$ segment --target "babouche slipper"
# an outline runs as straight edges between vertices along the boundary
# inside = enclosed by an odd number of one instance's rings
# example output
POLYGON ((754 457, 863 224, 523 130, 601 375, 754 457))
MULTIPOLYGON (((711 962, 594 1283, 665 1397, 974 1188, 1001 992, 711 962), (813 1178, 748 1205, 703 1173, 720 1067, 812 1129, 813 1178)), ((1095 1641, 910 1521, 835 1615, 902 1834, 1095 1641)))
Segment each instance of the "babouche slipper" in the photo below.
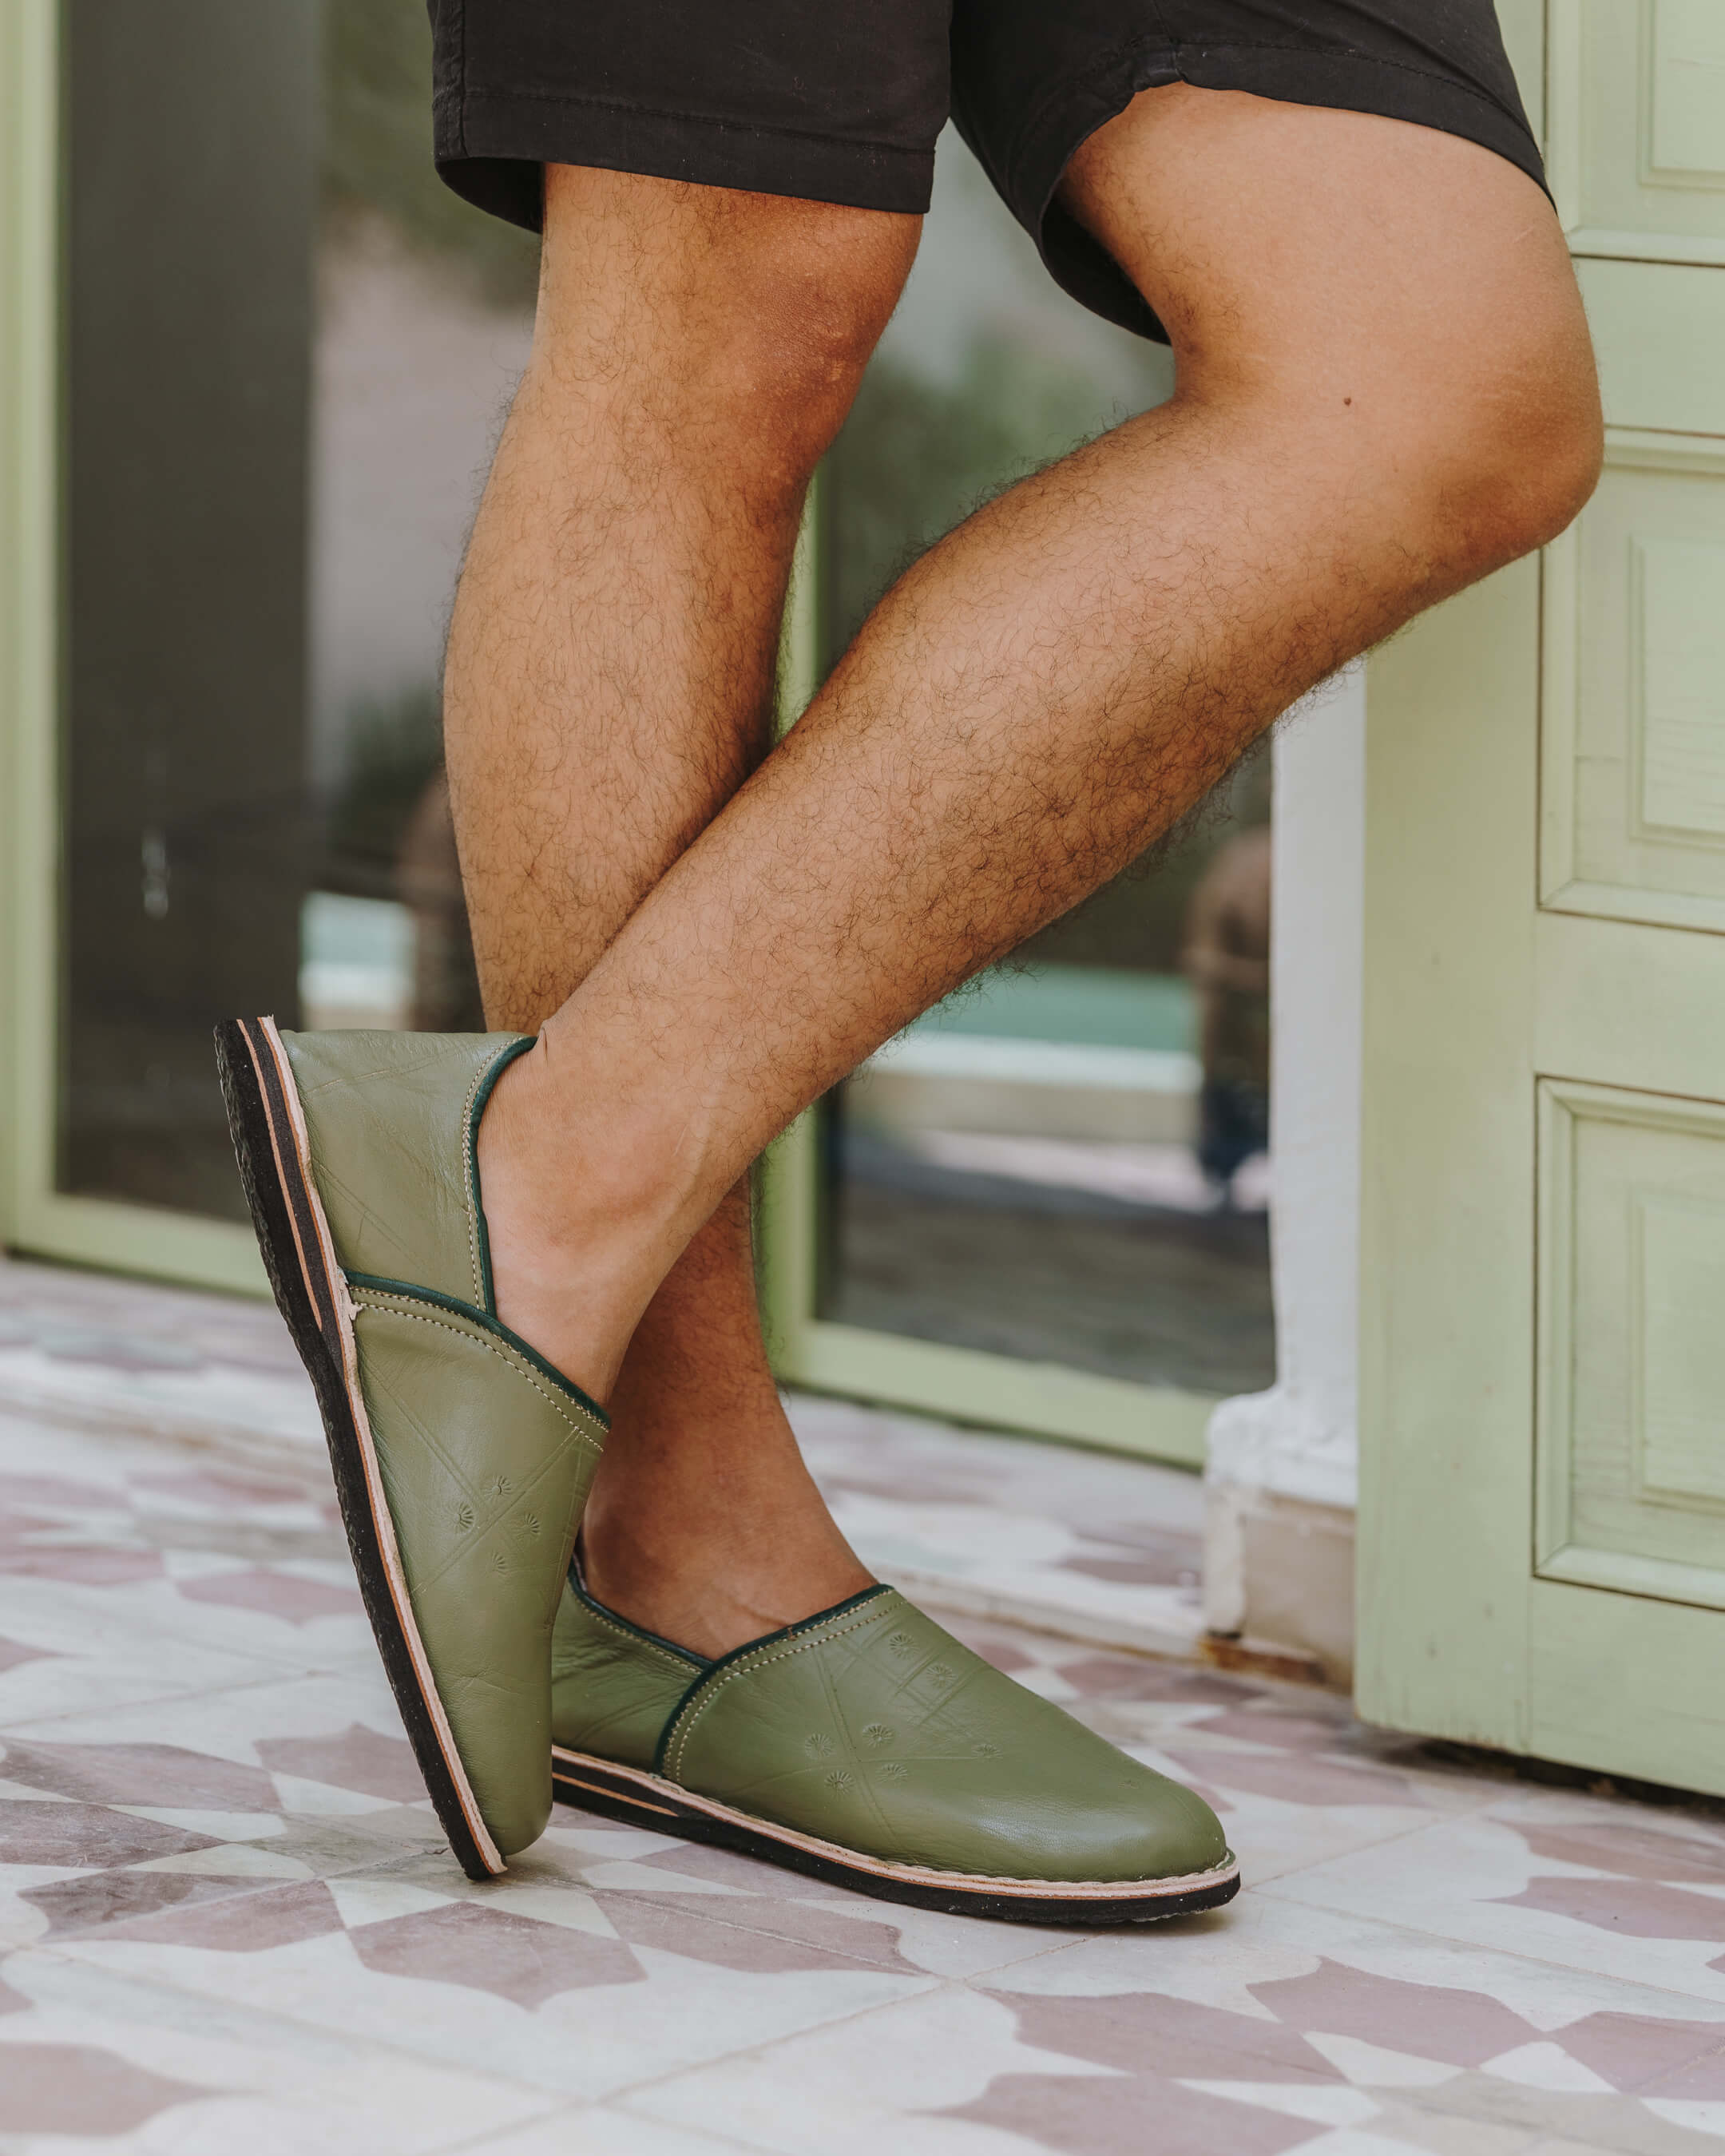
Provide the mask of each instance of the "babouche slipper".
POLYGON ((552 1774, 558 1799, 619 1820, 726 1846, 886 1899, 956 1913, 1072 1925, 1131 1924, 1217 1907, 1238 1892, 1239 1870, 1213 1811, 1198 1795, 1138 1763, 982 1660, 890 1587, 881 1585, 712 1661, 641 1630, 593 1599, 574 1563, 557 1620, 552 1661, 552 1774))
POLYGON ((331 1453, 338 1496, 367 1609, 430 1795, 456 1856, 473 1878, 489 1877, 542 1833, 551 1812, 549 1697, 552 1631, 583 1504, 608 1427, 601 1409, 497 1320, 475 1148, 480 1118, 498 1075, 531 1041, 513 1034, 296 1034, 257 1018, 218 1028, 218 1059, 240 1169, 270 1280, 315 1387, 331 1453))

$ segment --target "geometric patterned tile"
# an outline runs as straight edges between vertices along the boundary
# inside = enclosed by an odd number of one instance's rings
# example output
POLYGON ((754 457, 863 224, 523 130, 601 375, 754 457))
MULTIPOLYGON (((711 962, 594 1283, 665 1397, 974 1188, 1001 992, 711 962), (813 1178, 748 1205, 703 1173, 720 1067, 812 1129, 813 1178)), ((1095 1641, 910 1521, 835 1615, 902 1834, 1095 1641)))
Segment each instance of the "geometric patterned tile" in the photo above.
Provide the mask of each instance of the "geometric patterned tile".
POLYGON ((80 1743, 13 1738, 4 1744, 3 1762, 8 1779, 49 1793, 93 1804, 268 1812, 275 1809, 276 1794, 270 1775, 260 1768, 176 1745, 80 1743))
MULTIPOLYGON (((1186 2087, 1152 2073, 1075 2086, 1066 2080, 1007 2075, 995 2078, 983 2095, 942 2115, 1001 2129, 1063 2156, 1143 2156, 1153 2145, 1157 2156, 1213 2156, 1220 2148, 1237 2156, 1273 2156, 1312 2143, 1314 2119, 1237 2102, 1214 2091, 1186 2087)), ((1367 2100, 1361 2117, 1373 2117, 1377 2108, 1367 2100)))
POLYGON ((338 1733, 325 1737, 299 1738, 260 1738, 254 1746, 260 1762, 273 1774, 326 1784, 398 1803, 415 1803, 424 1799, 424 1785, 408 1742, 355 1722, 338 1733))
POLYGON ((95 1805, 67 1802, 14 1800, 0 1806, 0 1864, 23 1866, 79 1867, 126 1865, 211 1846, 211 1839, 153 1820, 95 1805))
POLYGON ((205 2095, 206 2092, 136 2067, 112 2052, 91 2046, 18 2042, 0 2046, 0 2133, 107 2138, 126 2133, 169 2107, 205 2095))
POLYGON ((357 1590, 275 1569, 257 1568, 177 1583, 177 1593, 186 1599, 218 1606, 258 1611, 298 1626, 329 1615, 357 1616, 362 1613, 362 1601, 357 1590))
POLYGON ((1588 1824, 1543 1825, 1512 1818, 1509 1820, 1534 1855, 1561 1865, 1580 1866, 1624 1877, 1675 1884, 1697 1884, 1725 1890, 1725 1835, 1694 1830, 1659 1831, 1620 1815, 1615 1818, 1588 1824))
POLYGON ((18 1901, 39 1910, 48 1918, 48 1928, 39 1935, 38 1943, 59 1937, 121 1924, 133 1918, 154 1914, 186 1902, 218 1898, 244 1889, 249 1881, 140 1869, 102 1870, 22 1891, 18 1901))
POLYGON ((1725 1902, 1638 1878, 1584 1878, 1538 1877, 1519 1894, 1495 1897, 1501 1906, 1543 1910, 1630 1938, 1704 1940, 1725 1950, 1725 1902))
POLYGON ((531 2010, 558 1994, 601 1986, 645 1983, 646 1976, 635 1957, 621 1941, 511 1915, 504 1911, 457 1902, 443 1907, 357 1928, 348 1936, 365 1967, 380 1974, 439 1981, 492 1993, 531 2010))
POLYGON ((313 1881, 206 1899, 198 1897, 110 1925, 100 1934, 103 1946, 133 1943, 198 1948, 228 1954, 257 1953, 341 1932, 344 1928, 337 1907, 326 1884, 313 1881))
MULTIPOLYGON (((1131 1749, 1211 1789, 1245 1861, 1248 1889, 1227 1912, 1111 1938, 1042 1932, 896 1908, 723 1853, 566 1811, 501 1883, 471 1886, 444 1846, 357 1608, 320 1456, 267 1468, 121 1430, 127 1388, 255 1398, 271 1371, 304 1391, 271 1312, 86 1278, 64 1291, 77 1308, 54 1329, 54 1281, 0 1262, 0 1318, 91 1392, 112 1372, 111 1431, 0 1413, 0 1938, 29 1943, 0 1960, 0 2141, 179 2156, 439 2156, 459 2148, 515 2156, 707 2156, 727 2148, 793 2156, 1725 2156, 1725 1827, 1716 1810, 1534 1786, 1356 1726, 1342 1701, 1234 1675, 1087 1647, 988 1619, 954 1626, 996 1664, 1131 1749)), ((1010 1442, 937 1433, 847 1408, 809 1416, 818 1461, 880 1532, 959 1556, 1011 1543, 1091 1597, 1177 1594, 1199 1495, 1189 1480, 1010 1442)))

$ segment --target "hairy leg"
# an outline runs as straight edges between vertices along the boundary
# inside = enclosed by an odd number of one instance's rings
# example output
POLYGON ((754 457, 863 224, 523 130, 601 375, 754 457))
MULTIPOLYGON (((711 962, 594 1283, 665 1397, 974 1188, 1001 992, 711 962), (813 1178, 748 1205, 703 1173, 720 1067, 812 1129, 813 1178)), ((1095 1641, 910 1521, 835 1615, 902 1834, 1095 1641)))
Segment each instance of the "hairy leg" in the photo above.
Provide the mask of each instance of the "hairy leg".
MULTIPOLYGON (((591 170, 548 172, 543 279, 534 346, 477 519, 452 624, 445 693, 449 762, 464 875, 488 1017, 497 1026, 534 1032, 574 991, 636 906, 764 755, 770 743, 774 665, 787 576, 809 474, 840 421, 914 254, 917 221, 591 170)), ((867 1584, 809 1481, 779 1405, 755 1313, 747 1186, 736 1183, 672 1268, 636 1331, 615 1386, 613 1436, 586 1515, 585 1558, 596 1593, 697 1650, 773 1628, 867 1584)))
POLYGON ((1470 143, 1397 122, 1180 88, 1146 93, 1074 162, 1069 200, 1131 271, 1175 337, 1177 398, 1013 489, 925 556, 883 601, 808 716, 662 879, 497 1091, 480 1137, 504 1314, 601 1398, 658 1281, 748 1159, 798 1109, 957 981, 1081 899, 1191 805, 1266 724, 1315 681, 1433 602, 1554 534, 1584 501, 1598 470, 1599 418, 1589 351, 1565 249, 1548 204, 1522 173, 1470 143))

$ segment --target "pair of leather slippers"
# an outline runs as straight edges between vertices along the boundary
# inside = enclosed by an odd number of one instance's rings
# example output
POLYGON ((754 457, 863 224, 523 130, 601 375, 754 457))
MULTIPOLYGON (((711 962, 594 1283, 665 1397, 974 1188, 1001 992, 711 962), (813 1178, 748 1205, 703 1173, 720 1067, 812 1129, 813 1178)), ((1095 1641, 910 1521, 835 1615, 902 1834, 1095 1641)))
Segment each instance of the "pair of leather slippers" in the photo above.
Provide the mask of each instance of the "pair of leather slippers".
POLYGON ((603 1411, 497 1320, 475 1148, 480 1120, 497 1076, 531 1041, 513 1034, 294 1034, 259 1018, 218 1028, 218 1056, 233 1136, 266 1268, 319 1399, 359 1585, 427 1787, 456 1856, 472 1877, 493 1876, 545 1830, 555 1799, 657 1830, 728 1846, 875 1896, 947 1912, 1065 1924, 1132 1923, 1216 1907, 1238 1892, 1238 1868, 1210 1807, 999 1672, 885 1585, 713 1661, 640 1630, 588 1595, 572 1558, 580 1513, 607 1434, 603 1411))

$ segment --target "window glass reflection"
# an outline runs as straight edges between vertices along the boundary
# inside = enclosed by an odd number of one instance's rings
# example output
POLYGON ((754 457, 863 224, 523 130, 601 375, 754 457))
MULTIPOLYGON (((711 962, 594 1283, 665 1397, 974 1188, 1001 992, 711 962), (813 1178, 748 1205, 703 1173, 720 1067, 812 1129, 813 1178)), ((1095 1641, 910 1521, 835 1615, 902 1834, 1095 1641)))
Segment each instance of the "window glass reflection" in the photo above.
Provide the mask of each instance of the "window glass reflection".
POLYGON ((466 526, 530 335, 536 245, 442 188, 429 162, 429 37, 421 0, 163 0, 147 9, 68 0, 65 847, 60 1178, 62 1188, 236 1217, 244 1210, 214 1086, 209 1029, 234 1010, 271 1010, 286 1024, 460 1028, 480 1023, 441 769, 438 686, 444 623, 466 526))
MULTIPOLYGON (((1219 788, 1188 827, 1080 909, 889 1043, 826 1105, 823 1314, 860 1327, 1207 1392, 1247 1390, 1273 1380, 1273 1333, 1268 1280, 1269 761, 1260 752, 1219 788)), ((1171 393, 1169 354, 1081 313, 1057 291, 952 131, 941 142, 935 203, 915 272, 829 464, 824 498, 829 657, 842 648, 880 591, 913 555, 1007 482, 1171 393)))

